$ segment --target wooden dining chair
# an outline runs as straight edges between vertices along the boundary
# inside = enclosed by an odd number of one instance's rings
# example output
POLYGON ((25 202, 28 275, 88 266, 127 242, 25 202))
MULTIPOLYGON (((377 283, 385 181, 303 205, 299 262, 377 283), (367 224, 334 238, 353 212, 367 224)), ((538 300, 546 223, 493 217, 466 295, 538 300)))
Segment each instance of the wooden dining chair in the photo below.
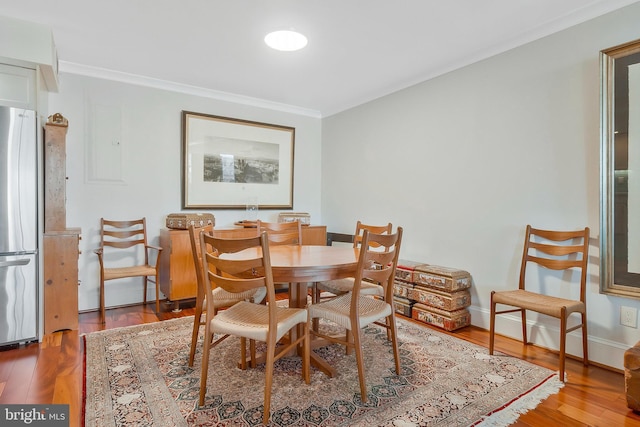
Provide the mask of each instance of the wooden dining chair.
POLYGON ((321 318, 327 319, 343 327, 349 333, 343 338, 323 333, 322 328, 318 331, 310 330, 311 335, 336 343, 344 345, 355 350, 362 403, 367 401, 367 393, 365 376, 363 350, 361 340, 361 329, 372 323, 382 326, 388 330, 394 357, 396 374, 401 375, 401 369, 397 338, 397 332, 393 299, 393 284, 401 245, 403 229, 399 226, 394 234, 382 234, 370 233, 367 229, 363 232, 355 277, 352 290, 335 298, 310 305, 308 309, 310 319, 321 318), (370 296, 361 294, 361 285, 366 281, 380 283, 384 291, 385 298, 374 298, 370 296), (382 252, 375 248, 383 248, 382 252))
POLYGON ((203 274, 205 281, 205 298, 207 305, 204 343, 210 345, 204 345, 200 386, 199 405, 204 406, 209 365, 216 362, 217 356, 210 357, 210 351, 229 336, 240 336, 241 346, 240 351, 241 363, 244 367, 246 360, 246 339, 266 342, 265 378, 263 423, 267 424, 270 414, 271 393, 275 361, 300 347, 302 351, 302 377, 306 383, 310 384, 310 350, 307 308, 291 308, 278 306, 275 295, 268 240, 265 232, 258 236, 242 239, 220 239, 201 232, 200 236, 201 252, 203 256, 203 274), (266 288, 267 305, 241 301, 224 310, 216 311, 216 295, 212 289, 219 288, 231 293, 247 292, 262 287, 266 288), (229 253, 251 248, 258 248, 255 257, 241 260, 224 259, 217 250, 224 246, 229 253), (299 326, 303 325, 301 334, 276 348, 276 344, 287 334, 292 337, 291 331, 299 326), (215 333, 218 339, 213 340, 215 333))
MULTIPOLYGON (((352 290, 354 278, 345 278, 336 280, 317 282, 314 286, 312 303, 316 303, 321 301, 322 292, 328 292, 334 295, 340 295, 352 290)), ((392 231, 392 224, 380 225, 375 225, 365 224, 360 221, 357 221, 355 232, 352 239, 354 249, 360 247, 362 240, 364 231, 367 230, 371 233, 380 234, 390 234, 392 231)), ((362 286, 360 291, 362 295, 374 295, 384 297, 383 287, 375 283, 370 283, 366 281, 360 285, 362 286)), ((372 248, 380 247, 376 242, 372 242, 372 248)))
POLYGON ((523 343, 528 345, 526 313, 527 310, 558 318, 560 323, 559 378, 564 382, 564 376, 566 345, 566 335, 573 330, 582 328, 583 364, 588 367, 588 343, 586 309, 586 288, 590 231, 588 227, 578 231, 556 231, 536 229, 527 224, 518 289, 505 291, 491 291, 490 335, 489 354, 493 354, 495 337, 495 318, 497 314, 521 312, 523 343), (557 296, 556 292, 533 291, 533 286, 527 286, 527 267, 530 263, 539 267, 555 270, 565 270, 569 273, 573 270, 579 272, 579 299, 569 299, 557 296), (567 327, 568 319, 572 313, 578 313, 581 318, 581 323, 569 328, 567 327), (495 310, 498 304, 514 307, 500 311, 495 310))
MULTIPOLYGON (((302 245, 302 233, 301 222, 297 220, 296 221, 276 223, 257 220, 257 230, 258 234, 267 231, 268 239, 270 245, 302 245)), ((288 283, 276 283, 276 289, 286 289, 291 285, 288 283)))
MULTIPOLYGON (((188 228, 190 239, 192 254, 196 275, 196 296, 195 311, 191 344, 188 365, 193 366, 200 327, 205 324, 206 314, 206 303, 205 299, 206 295, 205 282, 203 276, 202 261, 200 241, 200 233, 212 234, 213 230, 213 224, 198 228, 191 224, 188 228)), ((214 303, 214 308, 216 311, 221 308, 229 307, 240 301, 247 301, 259 303, 266 297, 266 288, 262 287, 243 292, 235 293, 228 292, 221 288, 216 288, 212 291, 216 296, 214 303)), ((219 245, 218 249, 218 253, 223 253, 224 249, 232 249, 219 245)))
POLYGON ((159 303, 159 284, 158 280, 159 266, 158 262, 162 248, 147 243, 146 217, 141 219, 120 221, 100 219, 100 247, 93 252, 98 256, 100 272, 100 299, 99 303, 101 323, 105 324, 105 282, 112 280, 135 277, 144 277, 143 302, 146 306, 147 298, 147 287, 149 279, 155 283, 156 314, 160 312, 159 303), (151 252, 156 252, 156 257, 154 265, 150 264, 151 252))
POLYGON ((302 245, 302 230, 300 221, 284 222, 278 223, 266 222, 257 219, 257 231, 260 235, 263 231, 267 231, 269 244, 274 245, 302 245))

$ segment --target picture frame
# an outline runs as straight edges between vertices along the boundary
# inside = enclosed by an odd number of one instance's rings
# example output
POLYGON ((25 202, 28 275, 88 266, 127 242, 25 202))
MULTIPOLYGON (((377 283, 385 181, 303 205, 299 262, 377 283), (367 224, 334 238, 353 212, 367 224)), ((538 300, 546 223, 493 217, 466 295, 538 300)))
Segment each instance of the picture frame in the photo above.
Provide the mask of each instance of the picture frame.
POLYGON ((182 111, 182 200, 184 209, 244 209, 249 205, 257 205, 259 209, 293 209, 293 187, 295 128, 291 127, 187 111, 182 111))

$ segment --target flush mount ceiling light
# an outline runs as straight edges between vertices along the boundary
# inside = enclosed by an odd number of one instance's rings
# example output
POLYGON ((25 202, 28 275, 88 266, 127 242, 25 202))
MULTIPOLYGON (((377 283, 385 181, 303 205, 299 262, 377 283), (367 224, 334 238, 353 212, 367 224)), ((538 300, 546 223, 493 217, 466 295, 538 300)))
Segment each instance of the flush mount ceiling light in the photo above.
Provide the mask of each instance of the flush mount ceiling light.
POLYGON ((304 35, 292 30, 281 30, 272 32, 266 35, 264 39, 265 43, 271 48, 282 51, 295 51, 304 48, 307 44, 307 39, 304 35))

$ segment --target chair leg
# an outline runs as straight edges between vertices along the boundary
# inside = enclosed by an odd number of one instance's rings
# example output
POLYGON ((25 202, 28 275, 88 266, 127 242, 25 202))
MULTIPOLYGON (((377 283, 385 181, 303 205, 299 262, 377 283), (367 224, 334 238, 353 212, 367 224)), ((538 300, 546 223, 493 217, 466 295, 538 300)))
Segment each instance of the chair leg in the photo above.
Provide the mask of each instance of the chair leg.
POLYGON ((309 321, 303 325, 304 335, 303 347, 302 358, 302 372, 303 378, 306 384, 310 384, 310 351, 311 353, 310 344, 310 340, 309 321))
POLYGON ((395 319, 395 315, 393 313, 387 317, 387 322, 389 326, 388 332, 390 332, 395 362, 396 374, 400 376, 402 372, 401 370, 399 350, 398 346, 397 337, 397 327, 395 319))
POLYGON ((264 402, 263 424, 267 425, 270 415, 270 407, 271 391, 273 376, 276 343, 269 341, 267 344, 267 352, 265 366, 265 379, 264 402))
POLYGON ((348 345, 351 341, 351 331, 348 329, 346 329, 345 332, 345 340, 347 344, 346 347, 345 352, 346 355, 350 355, 351 353, 351 349, 350 345, 348 345))
POLYGON ((317 282, 313 282, 311 288, 312 305, 318 303, 320 299, 319 296, 319 292, 317 284, 317 282))
MULTIPOLYGON (((203 306, 203 302, 196 299, 196 305, 195 310, 193 327, 191 345, 189 357, 188 366, 192 367, 193 365, 195 354, 198 336, 199 330, 201 323, 202 310, 203 306)), ((208 345, 204 341, 203 345, 208 345)))
POLYGON ((528 344, 527 329, 526 310, 522 308, 521 312, 522 332, 523 340, 523 344, 526 345, 528 344))
POLYGON ((247 369, 246 358, 246 338, 244 337, 240 337, 240 358, 241 362, 240 363, 240 367, 243 371, 247 369))
POLYGON ((588 349, 588 341, 587 324, 586 313, 581 313, 582 325, 582 329, 583 351, 583 363, 584 367, 589 365, 588 349))
POLYGON ((147 276, 144 276, 143 296, 143 303, 146 308, 147 298, 147 292, 148 280, 147 276))
POLYGON ((354 343, 358 372, 360 389, 361 391, 361 402, 367 402, 367 394, 365 376, 364 365, 364 361, 362 351, 360 335, 360 330, 351 331, 352 333, 354 343))
POLYGON ((560 324, 560 338, 559 361, 559 378, 561 382, 564 382, 565 361, 566 343, 566 339, 567 331, 566 333, 567 325, 567 321, 566 308, 562 307, 561 311, 560 324))
POLYGON ((105 324, 105 284, 103 279, 101 277, 100 284, 100 320, 101 324, 105 324))
POLYGON ((156 314, 158 314, 160 313, 159 294, 159 285, 158 276, 156 276, 155 279, 155 290, 156 314))
MULTIPOLYGON (((317 282, 314 282, 312 286, 312 304, 315 304, 321 302, 321 291, 319 287, 317 282)), ((313 319, 312 320, 312 327, 313 331, 318 332, 319 328, 319 318, 315 318, 313 319)))
POLYGON ((493 296, 496 291, 491 291, 490 314, 490 326, 489 335, 490 333, 489 340, 489 355, 493 355, 494 350, 495 332, 495 323, 496 309, 496 305, 493 301, 493 296))
POLYGON ((250 349, 250 367, 252 368, 256 368, 257 364, 256 351, 256 341, 252 338, 249 343, 250 349))
POLYGON ((206 392, 206 385, 208 373, 209 356, 211 347, 210 343, 211 343, 213 337, 208 324, 205 327, 205 339, 203 343, 203 350, 201 372, 200 385, 199 402, 199 406, 203 406, 204 404, 206 392))

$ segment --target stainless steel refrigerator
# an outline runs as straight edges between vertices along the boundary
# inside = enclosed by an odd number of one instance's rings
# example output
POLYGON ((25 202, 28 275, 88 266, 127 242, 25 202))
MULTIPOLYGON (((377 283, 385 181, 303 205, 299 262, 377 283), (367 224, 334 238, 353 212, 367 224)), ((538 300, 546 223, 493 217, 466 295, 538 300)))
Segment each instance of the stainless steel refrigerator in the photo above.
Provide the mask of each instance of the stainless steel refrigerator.
POLYGON ((36 116, 34 111, 0 106, 0 346, 38 340, 38 192, 36 116))

